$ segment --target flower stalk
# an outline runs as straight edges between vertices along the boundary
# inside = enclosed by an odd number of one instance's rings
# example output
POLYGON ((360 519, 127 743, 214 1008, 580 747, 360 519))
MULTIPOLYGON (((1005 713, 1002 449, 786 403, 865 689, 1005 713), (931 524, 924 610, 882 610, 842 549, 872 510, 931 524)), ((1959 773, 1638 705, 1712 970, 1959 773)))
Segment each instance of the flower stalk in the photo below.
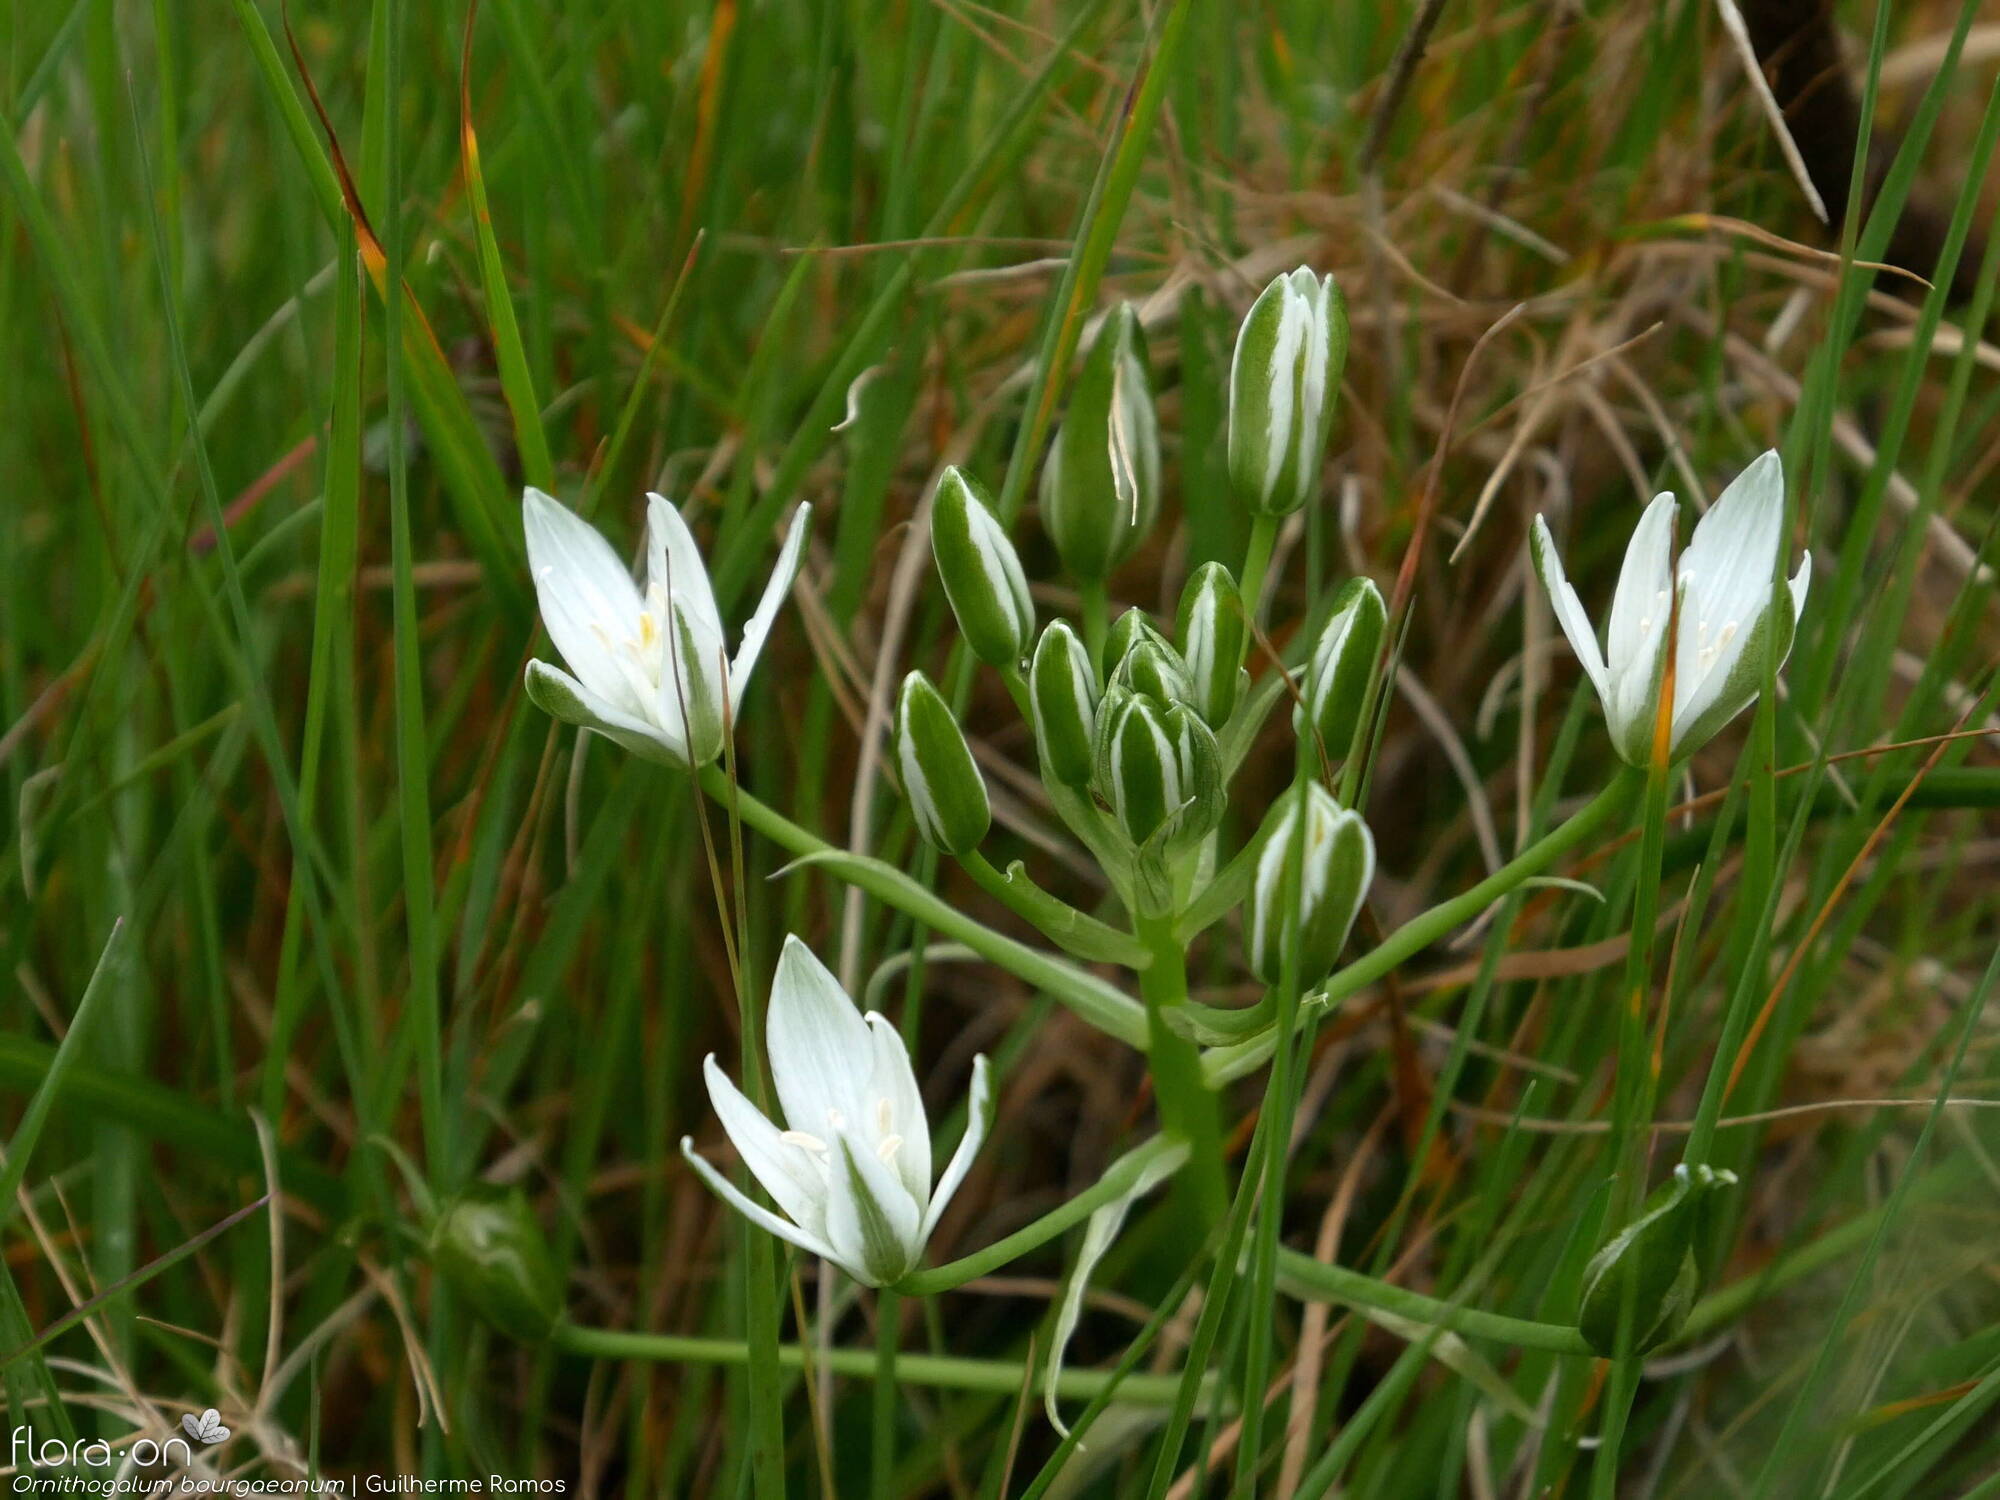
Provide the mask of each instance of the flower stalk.
POLYGON ((1185 955, 1173 916, 1139 917, 1135 935, 1152 952, 1151 962, 1138 974, 1147 1020, 1146 1054, 1163 1127, 1187 1144, 1191 1154, 1189 1165, 1176 1187, 1196 1216, 1194 1222, 1203 1234, 1223 1219, 1229 1200, 1218 1099, 1204 1076, 1199 1048, 1168 1025, 1168 1012, 1188 1002, 1185 955))

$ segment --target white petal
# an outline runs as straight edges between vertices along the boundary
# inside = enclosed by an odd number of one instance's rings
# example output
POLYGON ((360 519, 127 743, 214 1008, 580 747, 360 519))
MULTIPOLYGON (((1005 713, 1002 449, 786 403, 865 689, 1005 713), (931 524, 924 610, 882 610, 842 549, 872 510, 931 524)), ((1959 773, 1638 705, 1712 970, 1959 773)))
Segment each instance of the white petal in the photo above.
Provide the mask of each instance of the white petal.
POLYGON ((1664 640, 1668 624, 1671 581, 1670 550, 1677 503, 1672 493, 1661 493, 1647 507, 1628 545, 1611 607, 1606 644, 1607 665, 1614 678, 1638 656, 1648 634, 1664 640))
POLYGON ((693 1149, 691 1137, 682 1137, 681 1148, 684 1157, 708 1186, 727 1203, 754 1223, 781 1239, 811 1254, 830 1260, 839 1259, 828 1243, 771 1212, 742 1193, 693 1149))
POLYGON ((1608 727, 1619 754, 1631 764, 1643 765, 1650 759, 1670 628, 1673 621, 1670 551, 1677 503, 1671 493, 1661 493, 1649 504, 1629 543, 1614 597, 1607 638, 1607 674, 1610 692, 1605 704, 1608 727))
POLYGON ((529 661, 525 674, 527 692, 532 701, 559 720, 597 732, 644 758, 685 768, 687 756, 684 739, 667 727, 648 722, 601 698, 580 681, 551 664, 537 659, 529 661))
POLYGON ((969 1095, 967 1124, 963 1135, 931 1195, 919 1232, 919 1241, 926 1244, 948 1205, 969 1172, 973 1162, 990 1129, 992 1118, 991 1086, 987 1060, 982 1054, 974 1057, 969 1095))
POLYGON ((799 938, 788 935, 775 972, 767 1015, 766 1039, 774 1082, 789 1127, 831 1140, 835 1120, 858 1121, 866 1105, 865 1089, 874 1067, 874 1043, 863 1017, 834 977, 799 938))
POLYGON ((649 589, 669 594, 683 605, 719 642, 723 637, 723 628, 701 550, 677 509, 660 494, 648 492, 648 569, 649 589))
MULTIPOLYGON (((905 1187, 915 1202, 922 1205, 929 1196, 931 1177, 931 1138, 922 1098, 906 1046, 895 1027, 881 1014, 871 1012, 865 1018, 873 1040, 874 1062, 868 1089, 870 1095, 887 1101, 892 1112, 894 1132, 903 1138, 895 1157, 896 1167, 905 1187)), ((872 1131, 876 1121, 865 1121, 872 1131)))
POLYGON ((841 1131, 833 1143, 833 1178, 828 1204, 828 1239, 839 1252, 839 1263, 858 1281, 875 1287, 896 1280, 913 1267, 922 1250, 918 1204, 908 1194, 897 1175, 874 1155, 858 1132, 851 1128, 841 1131))
POLYGON ((1677 704, 1675 724, 1675 754, 1687 754, 1701 745, 1753 701, 1762 684, 1764 646, 1759 626, 1767 626, 1782 632, 1777 668, 1782 669, 1796 638, 1796 624, 1809 587, 1811 562, 1808 552, 1788 584, 1791 619, 1778 612, 1782 603, 1760 614, 1740 645, 1728 652, 1728 661, 1718 661, 1683 707, 1677 704))
POLYGON ((1690 621, 1708 624, 1712 636, 1734 619, 1743 633, 1768 598, 1782 538, 1784 486, 1781 462, 1775 450, 1760 456, 1733 481, 1699 522, 1679 561, 1678 577, 1689 580, 1690 590, 1683 613, 1683 632, 1690 621))
POLYGON ((749 1169, 784 1213, 809 1234, 824 1237, 826 1178, 824 1171, 808 1159, 807 1149, 783 1140, 778 1129, 748 1100, 722 1070, 711 1053, 702 1066, 709 1095, 723 1129, 749 1169))
POLYGON ((731 716, 733 721, 750 677, 772 625, 798 573, 811 510, 810 504, 800 504, 795 513, 777 562, 757 607, 744 629, 742 639, 728 675, 728 692, 731 716))
POLYGON ((1545 520, 1537 515, 1531 534, 1531 554, 1538 573, 1550 597, 1556 618, 1602 702, 1608 707, 1610 698, 1605 660, 1594 630, 1573 587, 1569 584, 1545 520))
POLYGON ((530 487, 523 492, 523 521, 531 573, 542 618, 556 647, 572 672, 599 696, 628 709, 636 708, 622 673, 612 660, 613 645, 634 633, 641 608, 640 596, 625 565, 597 530, 543 491, 530 487))
MULTIPOLYGON (((727 685, 727 666, 722 638, 712 630, 697 608, 676 597, 671 601, 662 631, 660 673, 654 711, 659 723, 672 727, 682 740, 691 744, 702 737, 689 732, 688 721, 692 714, 700 723, 704 712, 712 718, 721 718, 727 685)), ((702 747, 706 754, 712 741, 702 747)))

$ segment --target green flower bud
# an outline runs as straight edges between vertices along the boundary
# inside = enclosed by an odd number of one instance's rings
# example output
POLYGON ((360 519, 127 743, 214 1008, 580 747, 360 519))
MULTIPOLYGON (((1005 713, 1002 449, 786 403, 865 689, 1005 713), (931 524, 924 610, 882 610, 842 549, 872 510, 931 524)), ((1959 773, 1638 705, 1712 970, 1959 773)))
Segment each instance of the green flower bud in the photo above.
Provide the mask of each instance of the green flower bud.
POLYGON ((440 1213, 432 1228, 430 1257, 435 1268, 482 1318, 515 1340, 540 1344, 550 1336, 561 1313, 562 1284, 543 1233, 523 1190, 476 1183, 440 1213))
POLYGON ((1178 626, 1181 655, 1192 684, 1191 704, 1211 727, 1219 729, 1227 720, 1240 696, 1247 635, 1247 618, 1236 583, 1226 566, 1212 561, 1196 571, 1186 585, 1179 605, 1178 626))
POLYGON ((1307 674, 1303 703, 1294 710, 1294 731, 1301 737, 1315 733, 1325 754, 1332 759, 1345 759, 1352 745, 1386 627, 1385 602, 1371 579, 1351 579, 1336 597, 1334 612, 1317 640, 1307 674))
POLYGON ((1599 1355, 1643 1354, 1679 1333, 1699 1293, 1704 1275, 1697 1252, 1705 1237, 1706 1223, 1718 1189, 1737 1183, 1734 1172, 1680 1163, 1669 1180, 1649 1198, 1640 1215, 1603 1246, 1585 1268, 1578 1323, 1584 1338, 1599 1355), (1621 1352, 1621 1326, 1628 1334, 1621 1352))
POLYGON ((919 831, 928 842, 948 854, 961 855, 977 847, 990 828, 991 816, 986 785, 949 707, 922 671, 912 671, 904 680, 898 699, 895 723, 895 747, 900 778, 919 831))
POLYGON ((1283 890, 1293 845, 1300 832, 1301 804, 1297 790, 1287 792, 1271 811, 1246 907, 1245 937, 1251 971, 1267 985, 1281 981, 1285 943, 1298 942, 1297 982, 1303 987, 1315 985, 1333 970, 1372 881, 1375 859, 1372 835, 1361 815, 1344 807, 1317 781, 1308 783, 1304 799, 1304 845, 1299 855, 1296 917, 1286 920, 1283 890))
POLYGON ((1135 607, 1127 610, 1110 626, 1104 646, 1104 661, 1108 671, 1113 669, 1136 644, 1147 640, 1165 642, 1165 638, 1152 624, 1145 611, 1135 607))
POLYGON ((1129 304, 1115 309, 1105 320, 1074 385, 1069 406, 1042 472, 1041 493, 1042 522, 1070 574, 1083 581, 1101 582, 1149 532, 1157 516, 1160 497, 1159 440, 1144 339, 1136 314, 1129 304))
POLYGON ((1095 779, 1098 791, 1135 847, 1154 842, 1183 844, 1205 835, 1219 820, 1224 802, 1219 751, 1212 732, 1185 706, 1167 704, 1114 682, 1107 690, 1099 714, 1095 779))
POLYGON ((939 479, 933 499, 931 523, 932 545, 938 571, 962 635, 975 656, 989 665, 1004 669, 1017 667, 1034 630, 1034 612, 1025 578, 1015 551, 993 511, 990 498, 974 480, 956 467, 948 467, 939 479))
POLYGON ((1345 300, 1331 276, 1318 278, 1306 267, 1275 278, 1254 303, 1239 332, 1231 371, 1228 454, 1231 488, 1237 501, 1256 513, 1277 516, 1295 511, 1315 496, 1348 344, 1349 331, 1345 300))
POLYGON ((1190 705, 1176 703, 1169 706, 1165 722, 1175 747, 1183 801, 1182 811, 1170 824, 1169 837, 1175 849, 1186 849, 1208 835, 1220 822, 1227 800, 1224 786, 1220 748, 1214 733, 1190 705))
POLYGON ((1057 785, 1080 789, 1089 783, 1093 770, 1099 684, 1086 646, 1066 622, 1059 620, 1047 627, 1038 643, 1030 666, 1029 687, 1040 763, 1046 775, 1057 785))
POLYGON ((1194 684, 1178 652, 1162 638, 1155 635, 1137 641, 1120 659, 1114 671, 1114 680, 1138 693, 1168 704, 1192 702, 1194 684))

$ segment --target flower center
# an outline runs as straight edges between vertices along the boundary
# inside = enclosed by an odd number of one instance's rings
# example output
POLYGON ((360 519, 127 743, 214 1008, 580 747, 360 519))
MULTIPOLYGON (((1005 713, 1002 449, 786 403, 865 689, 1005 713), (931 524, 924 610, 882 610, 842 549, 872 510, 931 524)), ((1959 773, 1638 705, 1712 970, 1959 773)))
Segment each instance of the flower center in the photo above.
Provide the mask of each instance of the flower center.
MULTIPOLYGON (((905 1136, 897 1130, 894 1106, 888 1097, 882 1096, 874 1100, 871 1113, 877 1139, 873 1154, 885 1164, 893 1164, 905 1142, 905 1136)), ((818 1156, 830 1155, 830 1147, 824 1138, 796 1128, 779 1132, 779 1140, 818 1156)), ((829 1107, 826 1113, 829 1130, 836 1136, 845 1129, 847 1122, 844 1112, 836 1107, 829 1107)))

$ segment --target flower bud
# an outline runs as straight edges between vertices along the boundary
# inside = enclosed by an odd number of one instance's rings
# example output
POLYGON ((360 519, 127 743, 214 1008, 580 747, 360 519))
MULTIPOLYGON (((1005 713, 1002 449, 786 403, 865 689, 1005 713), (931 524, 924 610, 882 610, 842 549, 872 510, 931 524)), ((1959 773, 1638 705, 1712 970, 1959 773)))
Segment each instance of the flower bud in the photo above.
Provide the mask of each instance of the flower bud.
POLYGON ((1068 410, 1054 440, 1041 478, 1041 520, 1069 572, 1082 581, 1101 582, 1150 530, 1157 515, 1160 496, 1159 441, 1143 333, 1129 303, 1107 315, 1073 388, 1068 410))
POLYGON ((912 671, 904 680, 898 699, 895 724, 895 745, 900 779, 921 836, 944 852, 960 856, 977 847, 990 828, 991 816, 986 785, 949 707, 922 671, 912 671))
POLYGON ((1136 847, 1156 840, 1184 844, 1205 835, 1219 820, 1224 803, 1219 751, 1212 732, 1188 708, 1134 692, 1119 682, 1108 686, 1098 722, 1096 784, 1115 818, 1136 847))
POLYGON ((1099 684, 1086 646, 1067 623, 1057 619, 1043 632, 1030 665, 1029 687, 1039 758, 1045 774, 1058 785, 1079 789, 1089 783, 1093 770, 1099 684))
POLYGON ((1191 703, 1194 686, 1186 667, 1177 651, 1156 633, 1135 642, 1118 662, 1113 674, 1115 680, 1135 692, 1156 699, 1164 704, 1191 703))
POLYGON ((1212 561, 1194 572, 1184 590, 1177 615, 1180 652, 1192 684, 1190 703, 1210 727, 1219 729, 1233 710, 1239 696, 1247 634, 1247 619, 1236 584, 1227 567, 1212 561))
POLYGON ((1642 1354, 1677 1335, 1700 1292, 1703 1274, 1698 1254, 1717 1189, 1737 1182, 1734 1172, 1682 1163, 1675 1167, 1672 1177, 1650 1197, 1639 1217, 1608 1241, 1586 1266, 1578 1322, 1585 1339, 1599 1355, 1642 1354))
POLYGON ((1304 701, 1294 712, 1294 731, 1301 737, 1315 733, 1325 754, 1331 759, 1345 759, 1352 745, 1386 627, 1385 603, 1371 579, 1351 579, 1336 597, 1334 612, 1318 638, 1307 673, 1304 701))
POLYGON ((1209 834, 1219 823, 1227 803, 1220 748, 1214 733, 1190 705, 1176 703, 1169 706, 1166 716, 1167 729, 1174 742, 1183 800, 1181 813, 1170 823, 1169 836, 1176 848, 1188 848, 1209 834))
POLYGON ((1134 646, 1143 640, 1165 641, 1165 637, 1153 626, 1145 611, 1136 607, 1127 610, 1112 624, 1106 636, 1103 659, 1108 671, 1112 670, 1134 646))
POLYGON ((1278 516, 1297 510, 1315 495, 1348 344, 1346 301, 1331 276, 1318 278, 1306 267, 1273 279, 1251 308, 1239 332, 1231 371, 1228 454, 1231 488, 1237 501, 1257 514, 1278 516))
POLYGON ((1001 669, 1017 667, 1034 630, 1034 611, 1019 560, 982 487, 955 466, 944 470, 934 493, 931 523, 932 545, 938 571, 965 642, 981 661, 1001 669))
POLYGON ((525 1343, 541 1343, 549 1337, 561 1313, 562 1284, 543 1233, 523 1190, 476 1183, 444 1210, 433 1224, 430 1257, 435 1268, 480 1316, 506 1335, 525 1343))
POLYGON ((1317 781, 1308 783, 1304 796, 1304 840, 1297 867, 1296 934, 1284 914, 1283 891, 1301 816, 1301 798, 1295 789, 1284 794, 1270 815, 1246 907, 1245 935, 1250 969, 1265 985, 1280 983, 1286 942, 1298 944, 1297 981, 1302 988, 1314 985, 1332 971, 1372 881, 1375 859, 1372 835, 1361 815, 1344 807, 1317 781))

